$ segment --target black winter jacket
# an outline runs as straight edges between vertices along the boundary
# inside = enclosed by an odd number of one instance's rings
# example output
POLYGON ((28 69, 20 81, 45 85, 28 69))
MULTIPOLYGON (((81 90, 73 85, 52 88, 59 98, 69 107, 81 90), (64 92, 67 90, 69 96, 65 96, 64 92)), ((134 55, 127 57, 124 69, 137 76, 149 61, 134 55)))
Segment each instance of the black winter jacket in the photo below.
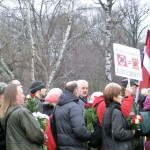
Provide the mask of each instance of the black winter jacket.
POLYGON ((57 145, 59 150, 87 150, 87 146, 86 141, 90 140, 91 134, 87 129, 85 125, 85 121, 83 109, 81 107, 78 103, 79 99, 75 96, 69 91, 65 90, 60 97, 59 100, 58 104, 56 105, 55 114, 54 112, 56 122, 57 138, 57 145))
POLYGON ((131 139, 132 139, 134 135, 133 135, 132 131, 127 129, 127 123, 121 111, 117 109, 114 109, 112 113, 112 117, 111 118, 112 122, 111 134, 107 135, 107 130, 106 132, 105 127, 107 127, 109 115, 110 115, 109 113, 110 107, 108 107, 105 111, 103 118, 102 131, 102 135, 104 150, 131 150, 131 139))

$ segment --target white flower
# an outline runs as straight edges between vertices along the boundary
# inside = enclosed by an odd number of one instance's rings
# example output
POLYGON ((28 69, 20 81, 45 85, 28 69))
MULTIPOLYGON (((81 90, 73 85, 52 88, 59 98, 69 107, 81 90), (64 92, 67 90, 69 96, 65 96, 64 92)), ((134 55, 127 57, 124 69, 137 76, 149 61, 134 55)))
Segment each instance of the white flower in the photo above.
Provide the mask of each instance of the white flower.
POLYGON ((138 115, 135 117, 139 120, 142 118, 140 117, 142 116, 138 115))
POLYGON ((27 95, 26 98, 29 99, 32 97, 29 95, 27 95))
POLYGON ((36 112, 32 113, 35 118, 38 118, 38 116, 36 112))
POLYGON ((43 118, 48 119, 50 117, 48 115, 44 114, 43 113, 43 118))
POLYGON ((139 124, 140 123, 138 119, 135 119, 135 124, 139 124))
POLYGON ((35 111, 33 114, 34 117, 39 118, 48 119, 50 117, 48 115, 44 114, 43 114, 39 112, 36 113, 35 111))

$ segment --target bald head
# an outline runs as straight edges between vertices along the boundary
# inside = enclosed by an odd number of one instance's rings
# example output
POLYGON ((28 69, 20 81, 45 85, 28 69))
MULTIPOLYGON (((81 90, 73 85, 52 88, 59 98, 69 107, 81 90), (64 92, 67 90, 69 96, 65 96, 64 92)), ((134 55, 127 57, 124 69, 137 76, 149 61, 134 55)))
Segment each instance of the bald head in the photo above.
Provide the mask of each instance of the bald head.
POLYGON ((65 90, 67 90, 71 92, 76 96, 78 96, 78 86, 76 81, 69 81, 71 82, 67 82, 65 86, 65 90))
POLYGON ((65 89, 70 91, 73 92, 76 87, 77 89, 77 82, 75 81, 69 81, 71 82, 67 82, 65 88, 65 89))

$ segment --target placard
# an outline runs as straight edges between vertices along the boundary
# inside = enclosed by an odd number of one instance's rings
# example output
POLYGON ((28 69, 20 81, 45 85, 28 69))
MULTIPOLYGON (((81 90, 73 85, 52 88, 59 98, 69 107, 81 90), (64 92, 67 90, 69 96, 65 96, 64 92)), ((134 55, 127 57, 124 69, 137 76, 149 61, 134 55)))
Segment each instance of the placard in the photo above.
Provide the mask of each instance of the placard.
POLYGON ((115 70, 116 75, 119 76, 125 77, 131 79, 140 80, 141 82, 142 78, 141 63, 140 53, 140 50, 138 49, 134 49, 136 48, 129 47, 119 44, 114 43, 113 45, 114 53, 115 70))

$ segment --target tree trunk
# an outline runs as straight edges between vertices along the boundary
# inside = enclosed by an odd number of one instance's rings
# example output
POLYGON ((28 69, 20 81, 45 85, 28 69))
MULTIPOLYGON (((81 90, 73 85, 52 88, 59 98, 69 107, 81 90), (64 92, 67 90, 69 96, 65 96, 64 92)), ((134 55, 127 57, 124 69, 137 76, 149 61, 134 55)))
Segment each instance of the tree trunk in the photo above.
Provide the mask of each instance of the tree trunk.
POLYGON ((2 50, 0 50, 0 71, 2 75, 3 75, 5 79, 9 81, 14 79, 14 75, 10 69, 9 69, 7 65, 4 61, 2 53, 2 50))
POLYGON ((26 16, 27 28, 28 36, 30 41, 31 49, 32 56, 31 61, 31 78, 32 82, 35 81, 35 62, 34 64, 35 60, 35 57, 36 49, 34 41, 32 34, 31 18, 31 6, 30 8, 31 5, 30 0, 26 0, 26 16))
POLYGON ((71 31, 72 24, 73 18, 73 17, 74 1, 72 0, 70 0, 68 12, 69 16, 68 21, 68 25, 65 33, 64 36, 62 47, 62 49, 60 51, 59 57, 49 77, 49 80, 47 85, 47 89, 50 89, 51 85, 51 84, 53 81, 55 77, 57 72, 59 71, 64 55, 64 53, 66 49, 68 42, 71 31))
POLYGON ((105 65, 106 69, 105 67, 106 71, 105 73, 106 77, 106 84, 107 84, 112 81, 111 69, 112 67, 112 50, 113 46, 111 45, 113 44, 112 41, 112 33, 113 23, 111 13, 112 12, 113 0, 107 0, 107 4, 102 3, 102 2, 103 1, 99 0, 99 3, 102 7, 106 14, 106 24, 105 31, 106 35, 105 54, 105 63, 106 67, 105 65))

